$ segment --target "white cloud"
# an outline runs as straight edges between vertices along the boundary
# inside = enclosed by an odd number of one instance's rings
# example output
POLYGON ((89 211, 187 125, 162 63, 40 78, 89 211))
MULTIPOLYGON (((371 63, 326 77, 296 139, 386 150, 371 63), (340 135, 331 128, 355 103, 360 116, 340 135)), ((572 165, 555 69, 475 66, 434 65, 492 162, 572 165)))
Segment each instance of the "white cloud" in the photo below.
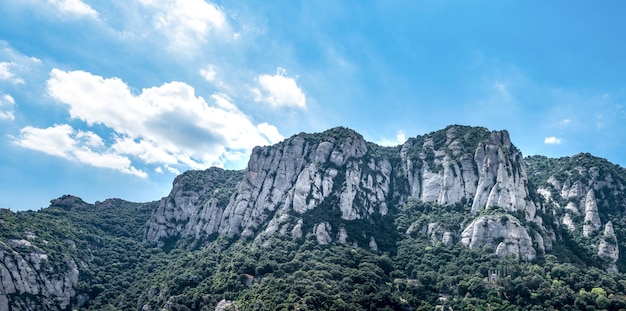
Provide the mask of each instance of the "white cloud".
POLYGON ((0 80, 5 80, 15 84, 23 84, 24 80, 16 75, 11 68, 19 66, 18 65, 18 64, 14 62, 0 62, 0 80))
POLYGON ((173 174, 178 175, 180 174, 180 171, 178 169, 171 167, 167 165, 165 167, 169 172, 173 174))
POLYGON ((63 124, 45 128, 37 128, 28 126, 20 130, 20 136, 14 140, 14 143, 24 148, 39 151, 51 155, 87 164, 96 167, 113 169, 128 174, 134 175, 143 178, 147 177, 146 173, 133 167, 130 160, 126 157, 120 155, 109 151, 99 151, 91 149, 94 141, 102 141, 102 139, 92 132, 75 131, 70 125, 63 124))
MULTIPOLYGON (((110 150, 116 154, 132 156, 146 163, 162 166, 170 172, 177 171, 176 167, 203 168, 214 165, 222 166, 235 160, 239 160, 242 154, 247 156, 252 147, 276 142, 283 138, 275 127, 265 123, 254 125, 248 116, 242 113, 227 95, 216 93, 211 96, 212 104, 208 103, 204 98, 196 96, 193 87, 181 82, 172 82, 142 90, 137 94, 133 94, 130 89, 122 80, 115 78, 106 79, 83 71, 73 71, 69 72, 53 69, 47 82, 48 93, 51 97, 68 106, 71 118, 82 120, 91 126, 97 124, 106 126, 115 132, 110 150)), ((102 146, 102 141, 86 135, 77 138, 83 139, 85 145, 102 146)))
POLYGON ((277 143, 285 139, 284 138, 279 132, 278 129, 274 126, 264 122, 258 125, 257 124, 257 128, 264 137, 266 137, 269 142, 273 144, 273 143, 277 143))
POLYGON ((154 10, 153 23, 156 29, 162 31, 170 43, 170 47, 176 50, 182 50, 206 42, 208 33, 214 30, 218 30, 224 28, 226 24, 226 17, 223 11, 214 4, 201 0, 139 0, 145 7, 154 10))
POLYGON ((561 139, 553 136, 549 137, 546 137, 544 140, 544 144, 559 144, 561 143, 561 139))
POLYGON ((211 82, 215 81, 216 75, 216 71, 213 65, 209 65, 205 68, 207 69, 201 69, 200 72, 201 76, 205 78, 206 81, 211 82))
POLYGON ((404 132, 405 131, 398 131, 397 136, 396 134, 396 138, 399 143, 403 143, 406 142, 407 138, 406 140, 406 136, 404 132))
POLYGON ((98 18, 98 13, 91 7, 83 2, 79 0, 47 0, 48 3, 52 5, 61 13, 65 15, 80 17, 98 18))
POLYGON ((570 124, 571 122, 571 120, 566 118, 566 119, 561 120, 559 123, 560 125, 565 126, 570 124))
POLYGON ((88 132, 81 131, 80 130, 76 136, 76 139, 82 142, 86 145, 92 147, 102 147, 105 145, 104 142, 101 137, 92 132, 86 131, 88 132))
POLYGON ((10 95, 6 94, 0 94, 0 120, 13 120, 15 119, 14 114, 14 108, 15 102, 14 98, 10 95))
POLYGON ((257 88, 251 89, 255 95, 255 101, 265 102, 274 107, 298 107, 306 110, 306 99, 304 94, 301 89, 297 86, 296 81, 292 78, 286 76, 286 70, 282 68, 278 68, 276 75, 260 75, 257 79, 261 89, 257 88))
POLYGON ((407 139, 405 133, 401 130, 397 132, 395 140, 385 139, 381 141, 376 142, 378 145, 383 146, 396 146, 405 143, 407 139))

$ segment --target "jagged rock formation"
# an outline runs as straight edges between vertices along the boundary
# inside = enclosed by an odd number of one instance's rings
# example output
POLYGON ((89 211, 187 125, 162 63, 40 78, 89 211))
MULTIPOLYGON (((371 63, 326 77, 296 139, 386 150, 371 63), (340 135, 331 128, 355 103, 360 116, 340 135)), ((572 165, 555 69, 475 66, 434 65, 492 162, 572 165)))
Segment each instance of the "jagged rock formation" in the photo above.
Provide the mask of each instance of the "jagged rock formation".
POLYGON ((607 270, 615 272, 618 268, 615 264, 619 258, 619 248, 612 249, 612 242, 613 220, 621 219, 626 211, 626 185, 624 168, 609 163, 604 159, 598 158, 588 154, 578 154, 573 156, 554 159, 538 156, 528 158, 527 163, 530 167, 530 174, 533 178, 532 183, 536 185, 544 206, 550 211, 557 221, 556 226, 562 225, 569 230, 572 235, 583 243, 591 243, 598 250, 597 254, 608 260, 607 270), (603 235, 601 229, 603 224, 605 229, 603 235))
POLYGON ((594 192, 591 188, 587 193, 585 200, 584 213, 583 236, 588 237, 591 233, 600 229, 601 225, 596 201, 594 192))
POLYGON ((609 263, 607 267, 607 271, 612 272, 618 272, 617 268, 616 263, 619 258, 619 246, 611 220, 606 225, 602 236, 601 241, 598 247, 598 255, 603 258, 607 259, 609 263))
POLYGON ((219 206, 206 189, 192 193, 182 191, 183 179, 177 180, 169 197, 162 200, 149 226, 146 237, 148 241, 160 243, 168 238, 194 235, 198 238, 216 233, 247 238, 264 238, 276 234, 284 236, 290 233, 292 238, 299 238, 309 233, 314 233, 322 244, 332 241, 342 228, 320 222, 310 225, 302 221, 301 216, 324 205, 338 206, 339 218, 345 220, 361 219, 373 213, 386 214, 390 187, 391 163, 386 159, 365 158, 368 151, 367 145, 362 136, 349 129, 337 128, 318 135, 300 134, 274 146, 255 148, 236 190, 226 206, 219 206), (197 211, 197 201, 204 194, 206 198, 201 213, 197 211), (198 223, 206 224, 199 228, 198 223))
MULTIPOLYGON (((345 224, 350 221, 371 219, 374 213, 382 217, 388 214, 392 202, 401 202, 411 198, 443 205, 464 204, 471 206, 472 214, 495 205, 509 212, 520 212, 527 221, 535 222, 541 227, 542 219, 536 215, 538 203, 531 199, 524 161, 520 152, 512 144, 506 131, 489 131, 483 128, 451 126, 444 130, 410 139, 398 149, 380 147, 367 143, 362 136, 349 129, 337 128, 318 134, 298 134, 274 146, 258 147, 253 150, 248 166, 241 174, 241 179, 228 201, 215 199, 213 194, 216 181, 224 178, 225 171, 211 169, 204 172, 186 173, 176 179, 171 194, 162 200, 148 225, 146 240, 161 245, 170 239, 190 236, 199 239, 216 234, 262 240, 275 235, 288 236, 294 239, 313 235, 321 245, 336 241, 344 243, 360 240, 363 247, 378 248, 367 242, 374 237, 371 232, 350 232, 345 224), (193 173, 204 182, 194 189, 183 189, 193 173), (308 215, 323 213, 320 220, 308 215)), ((442 231, 437 239, 452 243, 455 233, 442 231)), ((536 242, 541 250, 546 249, 541 234, 536 242)))
MULTIPOLYGON (((440 241, 443 245, 450 246, 454 243, 454 233, 445 229, 443 226, 438 223, 429 223, 426 228, 426 234, 433 245, 434 245, 440 241)), ((410 227, 406 234, 409 234, 415 229, 410 227)))
POLYGON ((524 211, 528 220, 534 219, 536 210, 535 202, 529 199, 525 166, 521 153, 512 144, 507 131, 496 131, 490 132, 483 128, 472 128, 463 132, 461 127, 452 126, 425 139, 410 139, 403 146, 401 153, 403 168, 406 172, 410 187, 410 196, 426 202, 434 202, 445 205, 464 201, 471 204, 473 214, 486 207, 499 206, 508 211, 524 211))
POLYGON ((520 221, 508 215, 491 215, 487 216, 482 216, 473 221, 461 234, 461 243, 471 248, 480 248, 487 246, 495 250, 496 254, 503 256, 510 254, 527 261, 532 260, 536 257, 537 253, 533 245, 533 241, 525 227, 521 225, 520 221))
POLYGON ((75 288, 78 281, 79 272, 76 263, 71 259, 67 259, 61 267, 56 267, 52 265, 44 251, 27 240, 10 240, 6 243, 0 241, 0 310, 65 310, 70 307, 71 300, 76 296, 75 288))
POLYGON ((191 236, 197 239, 201 239, 218 230, 223 211, 234 188, 235 183, 241 178, 240 172, 228 171, 218 168, 211 168, 204 171, 189 171, 179 176, 174 180, 172 189, 168 197, 161 199, 148 225, 146 236, 146 240, 157 243, 160 247, 164 245, 166 241, 187 236, 191 236))

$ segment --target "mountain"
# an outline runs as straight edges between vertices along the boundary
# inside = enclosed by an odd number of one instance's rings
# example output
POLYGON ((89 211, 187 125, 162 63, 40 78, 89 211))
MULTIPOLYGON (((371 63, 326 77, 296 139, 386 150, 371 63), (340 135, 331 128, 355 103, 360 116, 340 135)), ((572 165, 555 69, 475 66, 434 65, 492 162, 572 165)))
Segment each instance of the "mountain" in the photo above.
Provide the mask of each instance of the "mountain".
POLYGON ((314 134, 300 133, 272 146, 255 147, 244 171, 230 171, 217 168, 186 172, 175 178, 170 194, 158 201, 138 204, 114 198, 90 204, 70 194, 51 201, 51 206, 36 212, 0 211, 0 310, 134 309, 138 310, 233 309, 432 309, 437 306, 461 309, 495 307, 528 310, 538 306, 556 309, 589 307, 609 309, 626 308, 622 271, 626 271, 626 260, 620 256, 621 241, 626 239, 625 169, 586 153, 555 159, 539 156, 525 157, 512 143, 507 131, 490 131, 482 127, 454 126, 412 138, 396 147, 383 147, 366 141, 355 131, 341 127, 314 134))

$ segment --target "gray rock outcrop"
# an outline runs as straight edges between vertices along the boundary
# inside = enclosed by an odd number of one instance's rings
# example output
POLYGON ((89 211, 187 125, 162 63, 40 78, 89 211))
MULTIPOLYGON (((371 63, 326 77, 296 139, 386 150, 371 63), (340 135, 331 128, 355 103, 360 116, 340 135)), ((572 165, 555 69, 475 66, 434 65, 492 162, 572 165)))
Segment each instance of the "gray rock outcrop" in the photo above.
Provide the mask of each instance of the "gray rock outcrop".
POLYGON ((583 236, 588 237, 591 233, 600 229, 601 228, 601 224, 598 212, 598 208, 593 189, 590 189, 587 193, 584 206, 584 215, 583 232, 583 236))
POLYGON ((607 270, 615 272, 617 268, 616 264, 619 260, 619 250, 616 243, 616 237, 613 230, 613 224, 610 220, 623 215, 626 204, 626 181, 624 177, 624 169, 605 160, 588 154, 581 153, 573 156, 556 159, 551 159, 544 157, 535 157, 534 166, 530 168, 536 176, 544 176, 542 181, 538 182, 538 192, 542 194, 543 205, 550 207, 550 211, 555 217, 557 227, 562 225, 574 235, 582 234, 587 243, 598 243, 587 248, 597 250, 597 254, 606 259, 608 263, 607 270), (601 231, 603 218, 607 222, 604 226, 604 232, 601 231), (601 241, 595 242, 598 234, 601 241))
POLYGON ((454 233, 445 229, 445 228, 438 223, 429 223, 426 228, 426 235, 429 237, 431 244, 435 245, 436 243, 441 242, 443 245, 450 246, 454 243, 454 233))
POLYGON ((66 259, 60 267, 56 267, 52 264, 44 251, 27 240, 9 240, 8 244, 0 241, 0 310, 65 310, 70 308, 72 299, 76 293, 74 288, 78 282, 79 271, 75 262, 71 259, 66 259))
POLYGON ((599 245, 597 254, 608 261, 607 271, 615 273, 619 272, 616 264, 619 257, 619 248, 617 238, 615 234, 613 226, 610 220, 605 226, 603 234, 599 245))
MULTIPOLYGON (((444 130, 410 139, 393 153, 379 149, 370 150, 362 136, 349 129, 337 128, 316 134, 298 134, 272 146, 258 147, 253 150, 247 168, 237 175, 225 176, 225 172, 215 168, 202 172, 188 172, 178 177, 169 196, 161 200, 147 227, 146 240, 162 246, 165 242, 188 236, 201 239, 215 234, 252 239, 260 242, 274 236, 308 237, 312 233, 321 244, 336 242, 342 243, 355 242, 350 234, 359 234, 358 240, 374 238, 373 232, 349 232, 341 222, 371 219, 374 214, 379 218, 389 214, 390 203, 412 199, 444 205, 466 204, 474 214, 483 209, 497 206, 508 212, 520 214, 541 227, 541 218, 536 215, 538 203, 529 199, 528 181, 522 155, 512 144, 506 131, 489 131, 483 128, 451 126, 444 130), (227 200, 216 195, 216 182, 227 178, 237 184, 227 200), (311 215, 319 215, 311 221, 302 221, 311 215)), ((458 232, 431 230, 432 239, 448 245, 452 244, 458 232)), ((543 241, 539 239, 540 249, 544 249, 543 241)))
POLYGON ((471 204, 471 211, 475 213, 482 209, 497 205, 510 212, 524 211, 528 220, 535 219, 536 207, 535 202, 528 200, 529 194, 525 165, 520 152, 512 145, 507 131, 489 131, 483 128, 473 128, 469 131, 462 131, 457 125, 446 128, 445 138, 436 138, 442 142, 435 144, 435 137, 426 137, 423 142, 413 139, 404 144, 401 151, 402 162, 409 184, 409 195, 424 202, 433 202, 444 205, 465 202, 471 204), (476 141, 476 137, 483 138, 476 141))
MULTIPOLYGON (((232 237, 262 239, 277 235, 283 236, 289 232, 293 238, 298 238, 313 228, 304 228, 299 216, 319 208, 338 208, 340 219, 347 221, 365 218, 374 213, 387 215, 392 169, 391 164, 387 158, 376 159, 367 157, 368 147, 362 136, 351 130, 343 128, 336 128, 320 134, 298 134, 274 146, 258 147, 254 149, 247 166, 227 204, 222 204, 210 195, 212 187, 201 187, 191 190, 183 190, 186 180, 184 176, 176 179, 170 195, 162 200, 148 225, 146 240, 161 245, 167 238, 191 236, 202 238, 215 233, 232 237)), ((328 232, 330 238, 338 232, 328 232)), ((319 241, 328 241, 325 237, 319 241)))
POLYGON ((514 255, 523 260, 528 261, 532 260, 536 257, 537 253, 533 245, 533 241, 525 227, 520 224, 519 220, 511 216, 505 215, 489 215, 479 217, 466 227, 461 234, 461 243, 472 249, 480 248, 487 246, 495 250, 496 254, 500 256, 504 256, 510 254, 514 255))
POLYGON ((168 196, 160 200, 147 226, 145 240, 155 243, 161 247, 167 239, 179 237, 192 236, 197 239, 201 240, 217 230, 220 224, 223 211, 233 190, 223 184, 233 183, 231 187, 240 179, 241 173, 234 171, 228 171, 218 168, 212 168, 202 171, 189 171, 179 176, 174 180, 172 190, 168 196))

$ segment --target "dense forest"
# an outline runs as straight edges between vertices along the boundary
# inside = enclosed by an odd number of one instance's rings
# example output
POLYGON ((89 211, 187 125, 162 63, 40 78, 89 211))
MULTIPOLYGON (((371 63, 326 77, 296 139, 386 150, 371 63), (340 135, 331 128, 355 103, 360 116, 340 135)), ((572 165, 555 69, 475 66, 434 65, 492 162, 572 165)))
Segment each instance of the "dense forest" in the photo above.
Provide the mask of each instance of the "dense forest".
POLYGON ((608 273, 565 248, 560 248, 531 262, 523 262, 513 256, 500 258, 489 249, 471 249, 457 244, 447 247, 440 242, 433 245, 425 233, 418 231, 405 235, 407 223, 439 221, 455 224, 454 218, 466 217, 457 206, 440 207, 411 201, 403 207, 395 224, 400 239, 392 247, 377 252, 345 245, 320 245, 311 239, 300 243, 289 240, 274 239, 264 245, 256 245, 249 241, 239 241, 219 238, 195 249, 177 248, 166 252, 141 241, 142 224, 148 219, 153 204, 134 204, 117 200, 118 207, 97 208, 92 205, 54 206, 35 212, 2 213, 1 232, 3 240, 19 237, 24 230, 48 242, 42 246, 52 261, 62 268, 66 256, 88 264, 82 267, 77 289, 85 301, 80 310, 140 310, 145 304, 155 307, 167 304, 171 310, 212 310, 223 299, 233 302, 232 308, 247 310, 431 310, 438 306, 460 310, 618 310, 626 308, 625 281, 621 273, 608 273))

